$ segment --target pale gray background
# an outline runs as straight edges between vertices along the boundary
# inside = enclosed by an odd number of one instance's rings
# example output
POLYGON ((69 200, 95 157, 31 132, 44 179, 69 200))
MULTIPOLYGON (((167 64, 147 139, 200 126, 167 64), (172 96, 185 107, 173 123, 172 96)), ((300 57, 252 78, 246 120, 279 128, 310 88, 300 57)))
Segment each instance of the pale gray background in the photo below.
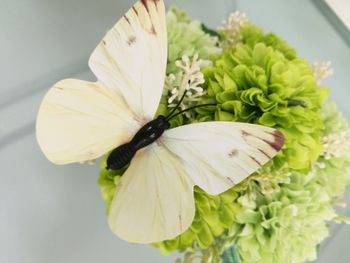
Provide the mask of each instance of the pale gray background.
MULTIPOLYGON (((34 126, 35 116, 42 97, 52 84, 65 77, 92 78, 87 68, 88 56, 105 33, 131 5, 135 1, 98 0, 0 0, 0 74, 1 78, 0 93, 0 161, 1 166, 0 179, 0 262, 9 263, 71 263, 119 262, 123 263, 144 262, 173 262, 176 255, 169 258, 162 257, 157 250, 149 246, 130 245, 113 236, 109 230, 104 215, 105 207, 100 197, 100 191, 96 183, 98 168, 85 165, 73 165, 61 167, 51 165, 44 157, 39 150, 34 137, 34 126)), ((332 96, 337 102, 341 110, 350 118, 350 108, 348 104, 350 76, 350 49, 310 1, 302 0, 287 1, 275 0, 240 0, 238 4, 239 9, 246 12, 251 20, 266 29, 278 33, 299 50, 299 54, 313 61, 332 60, 336 72, 335 76, 326 83, 332 86, 332 96)), ((173 0, 165 2, 169 5, 175 2, 189 10, 192 15, 205 21, 211 26, 215 26, 233 9, 234 1, 173 0)), ((334 229, 336 234, 324 244, 319 262, 329 262, 346 263, 350 255, 346 248, 350 240, 350 227, 341 226, 334 229)))

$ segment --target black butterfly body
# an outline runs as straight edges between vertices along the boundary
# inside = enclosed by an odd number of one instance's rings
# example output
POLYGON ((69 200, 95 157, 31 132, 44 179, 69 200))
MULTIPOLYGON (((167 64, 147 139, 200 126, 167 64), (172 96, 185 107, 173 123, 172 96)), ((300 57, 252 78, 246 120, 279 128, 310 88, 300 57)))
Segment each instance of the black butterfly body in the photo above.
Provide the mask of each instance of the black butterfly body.
POLYGON ((131 159, 133 158, 137 151, 151 144, 157 140, 163 134, 166 129, 170 128, 170 124, 167 118, 161 115, 155 119, 149 122, 140 129, 129 143, 124 144, 118 147, 112 151, 107 160, 107 170, 117 170, 122 168, 126 165, 130 163, 131 159))

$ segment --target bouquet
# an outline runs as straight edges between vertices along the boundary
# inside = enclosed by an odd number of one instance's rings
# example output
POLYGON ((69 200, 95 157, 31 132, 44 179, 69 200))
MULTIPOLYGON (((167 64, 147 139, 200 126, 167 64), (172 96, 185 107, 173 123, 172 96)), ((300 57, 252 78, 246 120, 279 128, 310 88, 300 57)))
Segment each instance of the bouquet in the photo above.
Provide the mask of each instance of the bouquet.
MULTIPOLYGON (((244 14, 235 11, 218 30, 209 29, 199 21, 193 20, 183 11, 173 7, 167 12, 168 46, 168 57, 165 88, 158 112, 165 115, 174 108, 186 88, 186 79, 193 79, 189 92, 180 106, 184 109, 199 104, 215 103, 219 106, 196 109, 174 119, 171 124, 175 127, 190 123, 212 121, 234 121, 254 123, 276 128, 284 133, 286 140, 284 150, 269 163, 240 184, 218 196, 209 195, 199 188, 195 188, 196 215, 191 227, 177 238, 154 244, 164 255, 178 250, 185 256, 176 263, 202 262, 245 263, 271 262, 276 263, 296 263, 316 259, 320 243, 329 235, 329 221, 343 222, 348 220, 335 213, 334 206, 341 205, 346 186, 350 183, 350 131, 346 119, 338 112, 334 103, 328 100, 329 90, 322 86, 322 81, 333 73, 329 62, 311 64, 306 60, 297 56, 297 52, 278 36, 272 33, 266 33, 248 20, 244 14)), ((107 205, 107 213, 123 171, 107 171, 103 161, 99 180, 103 198, 107 205)))
POLYGON ((177 263, 201 262, 206 263, 296 263, 316 259, 320 243, 329 235, 329 221, 350 222, 349 218, 336 214, 334 207, 343 203, 341 199, 350 180, 350 130, 347 122, 337 110, 335 104, 328 100, 329 90, 321 85, 323 80, 333 72, 329 63, 310 64, 307 60, 298 57, 295 50, 273 33, 266 33, 248 21, 244 14, 236 12, 218 29, 211 29, 199 21, 192 20, 185 12, 173 7, 165 14, 163 0, 140 0, 108 33, 92 54, 89 63, 98 80, 94 83, 70 79, 57 82, 44 99, 37 118, 37 139, 44 153, 53 163, 60 164, 93 160, 104 155, 99 180, 111 230, 125 240, 136 243, 153 243, 164 255, 179 250, 184 256, 177 263))

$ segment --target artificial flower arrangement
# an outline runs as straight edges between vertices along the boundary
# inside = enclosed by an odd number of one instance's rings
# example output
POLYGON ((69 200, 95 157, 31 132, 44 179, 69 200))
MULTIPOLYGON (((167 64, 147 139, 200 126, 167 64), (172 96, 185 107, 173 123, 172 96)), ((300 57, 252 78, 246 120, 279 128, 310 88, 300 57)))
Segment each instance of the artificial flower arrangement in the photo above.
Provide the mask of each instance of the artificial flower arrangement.
MULTIPOLYGON (((266 33, 248 21, 245 15, 236 12, 217 30, 210 29, 200 22, 190 19, 185 12, 172 7, 163 18, 161 0, 140 0, 98 46, 90 60, 90 66, 99 79, 96 83, 68 80, 57 83, 45 98, 38 115, 37 126, 37 137, 42 150, 51 161, 60 164, 90 160, 106 154, 101 167, 99 182, 107 209, 111 229, 122 238, 139 243, 151 243, 166 254, 177 250, 184 253, 177 263, 200 262, 204 263, 269 262, 293 263, 316 259, 319 244, 329 235, 328 221, 346 222, 347 218, 337 215, 333 207, 340 201, 350 180, 350 130, 346 121, 331 102, 327 101, 328 89, 322 87, 322 80, 333 73, 328 63, 310 65, 308 61, 297 57, 296 51, 276 35, 266 33), (139 199, 123 189, 138 187, 130 173, 124 179, 126 172, 132 170, 139 179, 154 161, 151 157, 142 163, 142 158, 151 155, 145 151, 135 157, 137 144, 154 143, 153 151, 165 164, 167 151, 184 153, 166 140, 146 136, 148 130, 155 129, 154 123, 162 125, 161 132, 171 127, 174 142, 182 127, 203 127, 195 132, 205 133, 206 123, 215 127, 220 141, 220 122, 231 126, 241 122, 241 144, 250 144, 254 138, 256 150, 250 148, 247 162, 260 168, 251 175, 247 174, 235 184, 235 176, 225 178, 224 187, 201 182, 195 184, 193 210, 186 192, 173 193, 176 198, 184 198, 179 207, 166 207, 160 200, 168 194, 163 191, 154 196, 156 204, 148 203, 146 208, 138 207, 137 216, 147 213, 146 209, 159 205, 163 214, 152 219, 159 224, 159 232, 153 224, 151 230, 145 228, 146 224, 129 215, 128 206, 139 199), (142 76, 145 83, 158 85, 163 91, 159 106, 141 98, 143 110, 159 107, 155 116, 163 116, 147 123, 137 119, 139 100, 130 96, 134 90, 115 90, 107 88, 123 84, 137 90, 137 85, 131 82, 135 69, 150 73, 155 69, 137 65, 134 57, 118 61, 128 50, 141 51, 134 47, 145 44, 159 45, 157 49, 148 45, 152 52, 136 54, 145 57, 145 64, 162 68, 162 63, 166 61, 166 72, 158 71, 153 79, 142 76), (134 124, 129 129, 141 128, 131 142, 116 148, 116 138, 127 142, 126 126, 121 128, 117 121, 127 123, 133 117, 134 124), (172 218, 178 225, 173 225, 165 220, 175 209, 180 209, 178 218, 172 218), (200 186, 210 189, 227 189, 212 196, 200 186), (167 33, 167 56, 161 46, 167 33), (155 81, 165 77, 164 87, 155 81), (260 138, 255 135, 255 129, 261 130, 258 136, 271 136, 260 138), (183 213, 181 209, 193 212, 193 216, 183 213), (111 49, 111 44, 119 46, 121 50, 111 49), (166 29, 161 26, 162 19, 166 20, 166 29), (135 107, 128 111, 126 104, 135 107), (139 161, 139 167, 131 165, 139 161), (140 121, 146 126, 138 127, 140 121), (131 31, 136 35, 126 35, 131 31), (129 65, 135 67, 127 71, 129 65), (95 138, 91 143, 91 133, 95 138)), ((178 173, 182 179, 180 183, 173 179, 174 187, 193 189, 190 180, 178 173)), ((163 168, 164 176, 171 174, 173 168, 169 165, 163 168)), ((240 155, 239 149, 228 154, 233 159, 240 155)), ((177 163, 171 154, 169 159, 177 163)), ((178 171, 186 170, 178 165, 178 171)), ((167 198, 165 204, 172 204, 167 198)), ((192 160, 198 160, 187 155, 192 160)))
MULTIPOLYGON (((190 87, 191 91, 183 102, 182 107, 187 108, 196 104, 217 103, 217 108, 210 107, 193 111, 175 119, 171 125, 178 126, 193 122, 216 121, 237 121, 255 123, 280 129, 286 137, 286 143, 283 151, 268 164, 240 184, 219 196, 210 196, 197 187, 195 191, 196 213, 194 222, 187 231, 174 239, 155 244, 162 253, 168 254, 176 250, 184 253, 184 258, 176 263, 190 263, 194 262, 211 263, 217 262, 230 263, 242 262, 247 263, 269 262, 280 263, 297 263, 316 259, 319 245, 329 234, 329 221, 341 221, 346 219, 337 215, 333 207, 340 203, 346 188, 350 183, 350 131, 347 121, 337 110, 335 104, 327 99, 329 92, 327 88, 322 87, 322 80, 333 74, 329 63, 316 63, 311 65, 308 61, 297 56, 297 52, 278 36, 272 33, 266 34, 258 27, 249 22, 244 14, 237 12, 232 14, 224 25, 216 30, 209 29, 199 21, 193 20, 183 11, 174 7, 167 12, 168 46, 168 61, 165 88, 159 111, 165 113, 172 109, 185 90, 184 79, 193 78, 198 81, 190 87)), ((99 180, 103 198, 107 205, 107 212, 112 200, 122 172, 107 171, 103 162, 99 180)))

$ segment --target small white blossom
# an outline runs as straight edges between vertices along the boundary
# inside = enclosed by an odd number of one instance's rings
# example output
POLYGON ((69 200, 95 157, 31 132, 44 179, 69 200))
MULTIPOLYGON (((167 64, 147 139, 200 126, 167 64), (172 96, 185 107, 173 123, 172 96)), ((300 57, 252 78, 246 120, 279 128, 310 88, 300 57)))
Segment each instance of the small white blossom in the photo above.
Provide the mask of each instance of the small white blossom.
POLYGON ((335 158, 340 157, 350 153, 350 129, 347 130, 339 133, 333 134, 331 134, 327 136, 322 139, 323 146, 323 150, 322 155, 326 160, 330 160, 332 158, 337 157, 335 158))
POLYGON ((318 168, 323 169, 325 169, 326 168, 326 164, 323 162, 317 162, 316 164, 318 168))
POLYGON ((241 29, 244 25, 246 23, 249 21, 247 18, 245 13, 242 13, 238 11, 236 11, 230 15, 228 20, 226 21, 222 21, 223 25, 218 28, 218 30, 223 32, 227 37, 227 44, 230 45, 234 46, 238 44, 238 43, 242 41, 242 37, 240 33, 241 29))
MULTIPOLYGON (((176 61, 176 65, 181 71, 175 75, 173 73, 166 77, 165 84, 165 90, 166 94, 169 94, 168 102, 168 106, 172 108, 176 107, 183 95, 186 90, 187 93, 180 106, 181 110, 187 109, 192 106, 194 102, 199 101, 202 96, 206 94, 201 86, 205 82, 203 73, 201 71, 202 61, 197 54, 191 59, 186 55, 184 55, 181 60, 176 61)), ((193 112, 189 111, 184 113, 189 119, 193 116, 193 112)))
POLYGON ((313 72, 316 79, 318 85, 321 85, 323 80, 333 75, 334 73, 334 69, 333 69, 330 61, 326 62, 316 63, 314 63, 312 67, 313 68, 313 72))

